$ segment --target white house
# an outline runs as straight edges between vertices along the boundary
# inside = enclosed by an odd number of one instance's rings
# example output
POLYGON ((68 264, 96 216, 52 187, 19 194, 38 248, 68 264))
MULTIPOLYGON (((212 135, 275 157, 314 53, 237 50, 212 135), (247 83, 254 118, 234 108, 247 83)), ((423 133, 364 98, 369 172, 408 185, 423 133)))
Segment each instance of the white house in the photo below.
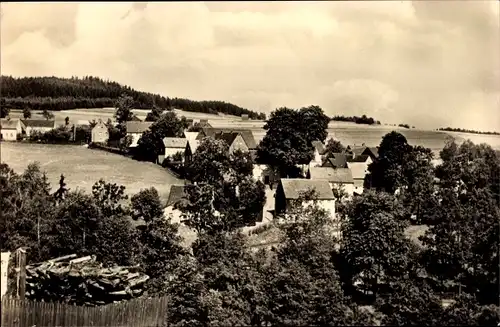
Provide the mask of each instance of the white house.
POLYGON ((314 153, 313 158, 309 166, 312 167, 321 166, 322 164, 322 157, 324 154, 326 149, 324 144, 320 141, 317 140, 312 142, 311 143, 314 149, 314 153))
POLYGON ((347 166, 351 171, 354 182, 355 192, 359 194, 363 192, 364 188, 364 184, 365 176, 369 173, 368 168, 369 164, 373 162, 369 155, 359 155, 352 157, 348 157, 347 162, 347 166))
POLYGON ((300 195, 314 189, 316 197, 313 200, 322 208, 329 212, 331 218, 335 220, 335 197, 328 181, 322 180, 300 179, 281 179, 276 190, 275 201, 275 210, 276 214, 286 214, 286 213, 293 201, 299 199, 300 195))
POLYGON ((164 155, 159 155, 158 158, 160 164, 162 163, 165 158, 174 156, 177 153, 181 153, 184 160, 185 150, 188 143, 188 142, 189 141, 185 138, 164 137, 163 142, 165 149, 164 155))
POLYGON ((137 147, 137 143, 140 138, 141 138, 143 133, 148 130, 153 123, 153 122, 131 121, 127 121, 126 124, 126 131, 127 135, 132 137, 132 142, 130 146, 131 147, 137 147))
POLYGON ((181 218, 182 212, 174 207, 185 200, 185 185, 171 185, 170 191, 168 199, 166 205, 164 209, 164 216, 172 218, 172 223, 181 223, 181 218))
POLYGON ((351 170, 347 168, 337 168, 337 169, 330 167, 310 167, 307 177, 312 180, 322 180, 327 181, 330 185, 332 189, 336 188, 340 189, 341 188, 345 191, 348 197, 353 197, 355 189, 354 182, 351 170))
POLYGON ((109 137, 109 132, 107 126, 103 123, 101 119, 99 119, 98 123, 92 128, 91 135, 91 142, 94 143, 105 143, 108 141, 109 137))
POLYGON ((37 132, 44 133, 56 128, 56 124, 55 120, 29 119, 25 119, 27 120, 21 120, 21 122, 25 127, 25 131, 27 136, 30 137, 32 132, 37 132))
POLYGON ((1 119, 0 122, 0 136, 2 140, 16 141, 17 139, 17 135, 23 134, 22 133, 23 129, 23 125, 19 119, 1 119))

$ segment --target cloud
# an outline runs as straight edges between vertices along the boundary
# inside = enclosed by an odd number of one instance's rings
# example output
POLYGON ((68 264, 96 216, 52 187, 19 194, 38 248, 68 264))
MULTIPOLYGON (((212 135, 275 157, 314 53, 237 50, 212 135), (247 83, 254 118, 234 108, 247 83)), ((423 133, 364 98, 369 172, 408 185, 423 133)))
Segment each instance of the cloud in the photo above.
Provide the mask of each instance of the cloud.
POLYGON ((71 76, 94 75, 115 80, 141 90, 186 98, 225 100, 252 109, 268 112, 279 106, 298 107, 311 104, 321 105, 328 114, 372 115, 383 121, 398 123, 403 122, 432 128, 444 125, 477 129, 500 130, 499 98, 500 64, 499 8, 491 1, 436 1, 394 2, 292 2, 74 3, 2 3, 1 38, 1 73, 18 76, 45 75, 71 76))

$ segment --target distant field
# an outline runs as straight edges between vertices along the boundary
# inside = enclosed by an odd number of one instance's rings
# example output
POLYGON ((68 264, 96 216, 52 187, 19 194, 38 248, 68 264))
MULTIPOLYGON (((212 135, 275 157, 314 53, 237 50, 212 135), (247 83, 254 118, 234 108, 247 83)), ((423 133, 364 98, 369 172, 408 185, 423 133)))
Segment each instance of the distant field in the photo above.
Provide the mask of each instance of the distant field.
MULTIPOLYGON (((453 136, 459 144, 466 139, 470 139, 475 143, 486 142, 496 149, 500 149, 500 136, 496 135, 484 135, 450 132, 413 129, 381 125, 369 126, 343 122, 331 122, 329 125, 329 135, 339 140, 346 145, 360 145, 363 143, 368 146, 378 146, 383 136, 389 132, 395 130, 403 134, 408 140, 409 144, 425 146, 436 152, 440 150, 444 147, 447 137, 453 136)), ((251 129, 257 142, 259 142, 264 137, 265 133, 263 129, 265 122, 261 121, 242 121, 240 117, 220 114, 216 115, 193 112, 187 112, 179 110, 174 110, 178 115, 193 119, 207 119, 212 126, 217 127, 227 127, 251 129)), ((58 123, 63 124, 66 116, 68 116, 72 122, 85 122, 91 120, 100 118, 106 121, 109 118, 113 119, 114 108, 98 108, 94 109, 77 109, 64 111, 54 112, 58 123)), ((134 112, 139 118, 144 119, 149 111, 136 109, 134 112)), ((13 110, 11 114, 14 117, 22 117, 22 112, 13 110)))
POLYGON ((155 187, 164 201, 168 195, 171 185, 184 183, 159 166, 151 163, 139 162, 123 156, 102 151, 85 148, 81 146, 65 145, 46 145, 2 142, 0 146, 0 154, 1 162, 6 163, 18 173, 22 173, 29 163, 36 161, 40 162, 42 168, 46 173, 53 188, 57 188, 60 176, 64 174, 66 182, 71 189, 79 188, 91 193, 92 185, 102 177, 105 181, 125 185, 127 194, 134 194, 145 188, 155 187))

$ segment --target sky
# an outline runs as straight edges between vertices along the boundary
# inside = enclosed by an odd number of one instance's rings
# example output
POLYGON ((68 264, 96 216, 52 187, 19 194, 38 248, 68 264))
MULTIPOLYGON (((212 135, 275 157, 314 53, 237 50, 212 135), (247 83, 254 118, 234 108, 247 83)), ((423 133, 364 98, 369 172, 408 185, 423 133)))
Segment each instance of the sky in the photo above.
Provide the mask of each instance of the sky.
POLYGON ((254 2, 233 2, 69 3, 1 3, 1 74, 16 76, 58 76, 63 77, 93 75, 126 84, 138 90, 197 100, 223 100, 253 110, 266 113, 283 106, 294 108, 310 105, 320 105, 327 115, 368 115, 387 123, 406 123, 424 128, 434 128, 447 126, 500 131, 500 50, 499 1, 466 1, 450 1, 254 2))

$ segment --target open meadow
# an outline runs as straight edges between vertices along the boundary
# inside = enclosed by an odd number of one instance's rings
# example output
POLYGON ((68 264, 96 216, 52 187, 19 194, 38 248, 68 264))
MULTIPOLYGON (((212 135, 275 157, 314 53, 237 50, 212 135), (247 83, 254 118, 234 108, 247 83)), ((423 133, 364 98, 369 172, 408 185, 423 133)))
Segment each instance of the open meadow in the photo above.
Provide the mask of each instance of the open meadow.
POLYGON ((42 170, 46 171, 50 183, 53 189, 57 189, 60 175, 64 173, 66 185, 71 189, 82 189, 87 192, 91 192, 93 184, 101 178, 108 182, 115 183, 126 186, 126 194, 134 194, 145 188, 155 187, 164 202, 170 190, 170 186, 174 184, 183 184, 183 181, 176 178, 160 166, 150 163, 136 161, 120 155, 74 145, 54 145, 32 144, 9 142, 1 142, 0 147, 0 154, 1 162, 7 164, 18 173, 22 173, 29 163, 36 161, 40 163, 42 170))

